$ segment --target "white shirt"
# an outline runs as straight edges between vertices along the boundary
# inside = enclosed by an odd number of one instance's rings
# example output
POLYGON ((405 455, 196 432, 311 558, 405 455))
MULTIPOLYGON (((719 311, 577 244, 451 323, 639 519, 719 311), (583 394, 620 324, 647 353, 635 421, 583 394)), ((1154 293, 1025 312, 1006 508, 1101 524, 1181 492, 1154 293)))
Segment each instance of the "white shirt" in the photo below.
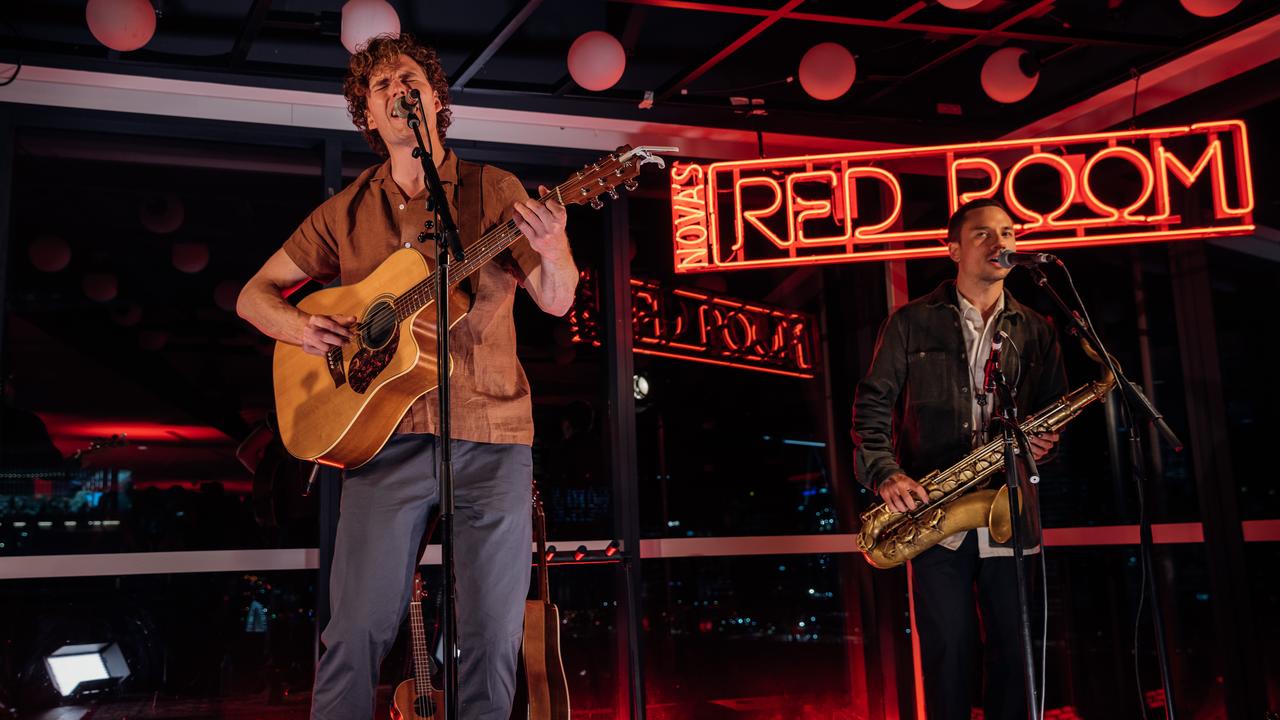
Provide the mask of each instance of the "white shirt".
MULTIPOLYGON (((997 330, 997 319, 1005 308, 1005 296, 1001 293, 989 317, 984 321, 980 310, 957 291, 961 317, 961 330, 964 341, 972 398, 969 428, 972 434, 971 446, 976 448, 988 442, 987 432, 995 397, 985 395, 983 403, 978 399, 983 396, 985 368, 991 352, 992 340, 997 330)), ((992 545, 988 528, 977 528, 977 534, 980 557, 1013 556, 1013 549, 992 545)), ((965 538, 967 531, 952 534, 938 544, 952 550, 957 549, 965 538)), ((1039 546, 1023 551, 1028 554, 1039 551, 1039 546)))

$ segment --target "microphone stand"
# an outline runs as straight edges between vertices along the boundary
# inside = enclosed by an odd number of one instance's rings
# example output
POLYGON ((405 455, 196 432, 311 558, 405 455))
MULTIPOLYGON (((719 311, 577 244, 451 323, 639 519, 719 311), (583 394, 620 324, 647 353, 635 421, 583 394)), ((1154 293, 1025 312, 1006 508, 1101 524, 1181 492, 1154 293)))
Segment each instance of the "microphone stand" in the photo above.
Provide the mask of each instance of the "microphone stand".
POLYGON ((1019 630, 1022 647, 1028 718, 1039 718, 1040 701, 1038 688, 1035 679, 1035 668, 1026 577, 1025 560, 1021 523, 1018 460, 1019 454, 1026 459, 1030 470, 1029 481, 1034 484, 1040 480, 1028 440, 1019 425, 1017 411, 1012 392, 1001 368, 998 351, 993 349, 990 361, 989 390, 993 389, 1000 403, 1000 423, 1003 435, 1004 471, 1009 507, 1020 618, 1019 630))
MULTIPOLYGON (((458 720, 458 639, 456 617, 456 582, 454 570, 454 483, 451 448, 451 414, 449 352, 449 271, 452 258, 463 263, 464 257, 458 231, 430 149, 424 143, 421 127, 425 120, 420 93, 416 88, 409 94, 415 100, 406 122, 414 133, 418 147, 413 150, 413 156, 421 161, 427 188, 426 210, 434 213, 436 220, 424 223, 426 231, 435 228, 437 259, 435 293, 436 312, 437 360, 439 417, 437 467, 439 481, 443 584, 442 597, 442 624, 444 687, 444 719, 458 720)), ((427 240, 428 233, 424 231, 418 237, 420 242, 427 240)))
POLYGON ((1063 270, 1080 311, 1073 310, 1049 283, 1047 275, 1038 267, 1032 265, 1028 268, 1037 284, 1046 291, 1054 302, 1073 323, 1077 330, 1098 354, 1114 377, 1122 400, 1123 419, 1127 430, 1130 451, 1131 473, 1136 487, 1139 507, 1140 551, 1143 562, 1143 585, 1151 591, 1153 629, 1164 695, 1167 720, 1176 720, 1175 688, 1171 676, 1168 652, 1165 644, 1162 602, 1156 586, 1152 556, 1152 529, 1145 502, 1146 474, 1141 435, 1135 427, 1135 411, 1144 421, 1153 424, 1165 441, 1178 453, 1184 445, 1165 421, 1163 416, 1137 385, 1130 381, 1105 348, 1091 321, 1069 273, 1061 260, 1055 258, 1053 262, 1063 270))

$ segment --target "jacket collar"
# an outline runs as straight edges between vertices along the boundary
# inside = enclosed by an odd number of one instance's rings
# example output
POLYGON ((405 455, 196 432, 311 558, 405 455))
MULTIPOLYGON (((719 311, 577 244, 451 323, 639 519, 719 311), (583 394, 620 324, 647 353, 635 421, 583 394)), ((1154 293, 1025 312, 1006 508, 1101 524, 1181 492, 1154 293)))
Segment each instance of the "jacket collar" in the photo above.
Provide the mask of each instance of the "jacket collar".
MULTIPOLYGON (((933 291, 922 299, 927 306, 932 307, 950 306, 958 312, 960 307, 956 287, 954 280, 947 280, 942 283, 933 291)), ((1017 302, 1006 287, 1003 291, 1005 306, 1003 313, 1009 315, 1025 316, 1025 308, 1017 302)))

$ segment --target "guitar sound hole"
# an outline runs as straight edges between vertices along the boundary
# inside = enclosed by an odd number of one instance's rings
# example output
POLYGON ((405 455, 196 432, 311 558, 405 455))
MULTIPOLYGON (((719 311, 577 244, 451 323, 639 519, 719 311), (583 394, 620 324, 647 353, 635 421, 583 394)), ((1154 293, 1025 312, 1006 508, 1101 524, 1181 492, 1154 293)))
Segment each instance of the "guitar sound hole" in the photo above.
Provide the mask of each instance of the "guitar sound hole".
POLYGON ((415 712, 420 716, 425 718, 434 717, 436 710, 435 704, 432 698, 428 695, 423 694, 417 697, 415 701, 415 712))
POLYGON ((386 345, 394 335, 397 325, 395 309, 390 301, 379 301, 369 308, 361 325, 361 336, 362 344, 367 348, 373 350, 379 349, 386 345))

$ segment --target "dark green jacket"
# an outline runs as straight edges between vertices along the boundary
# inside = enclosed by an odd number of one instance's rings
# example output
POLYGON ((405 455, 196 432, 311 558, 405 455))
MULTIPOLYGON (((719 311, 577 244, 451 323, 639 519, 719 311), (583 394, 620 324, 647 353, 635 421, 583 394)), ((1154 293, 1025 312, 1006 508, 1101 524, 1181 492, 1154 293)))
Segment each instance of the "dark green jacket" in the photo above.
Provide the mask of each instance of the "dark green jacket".
MULTIPOLYGON (((971 452, 971 424, 973 389, 970 385, 967 354, 961 328, 961 315, 954 282, 948 280, 928 295, 911 302, 894 312, 882 326, 870 370, 857 386, 853 409, 852 435, 855 448, 855 473, 859 482, 872 489, 896 472, 904 472, 916 481, 936 469, 944 469, 971 452)), ((1012 340, 1002 350, 1002 367, 1014 390, 1020 419, 1034 414, 1068 390, 1059 346, 1053 329, 1043 316, 1017 302, 1006 290, 1004 308, 997 320, 997 330, 1004 330, 1012 340)))

